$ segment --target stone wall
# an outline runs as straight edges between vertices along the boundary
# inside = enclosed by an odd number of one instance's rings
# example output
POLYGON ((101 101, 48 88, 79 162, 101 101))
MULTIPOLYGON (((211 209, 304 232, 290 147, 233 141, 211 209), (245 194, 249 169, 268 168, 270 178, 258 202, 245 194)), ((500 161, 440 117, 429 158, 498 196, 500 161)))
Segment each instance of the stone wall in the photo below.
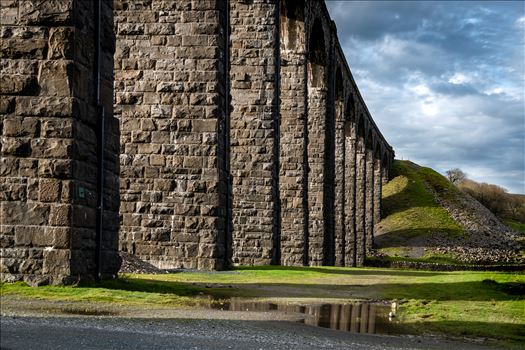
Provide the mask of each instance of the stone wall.
POLYGON ((120 249, 135 254, 159 267, 168 268, 178 267, 211 269, 223 267, 226 256, 226 212, 225 193, 227 186, 225 175, 225 108, 226 66, 225 61, 226 9, 224 1, 118 0, 115 4, 115 29, 117 37, 117 51, 115 57, 115 113, 120 119, 121 143, 121 209, 120 249))
POLYGON ((101 266, 104 274, 114 274, 119 266, 115 248, 128 252, 162 268, 218 269, 234 264, 264 264, 361 266, 372 243, 374 226, 380 216, 380 191, 395 153, 376 127, 353 79, 324 2, 309 0, 104 0, 102 4, 100 60, 95 54, 96 17, 93 2, 80 0, 18 1, 2 1, 2 97, 0 108, 2 115, 2 270, 13 276, 93 276, 101 266), (101 67, 101 84, 95 84, 97 66, 101 67), (101 103, 96 102, 96 91, 100 91, 101 103), (96 228, 102 224, 104 230, 100 236, 96 228), (101 204, 103 198, 103 216, 97 209, 101 204), (100 124, 103 109, 106 123, 100 124), (101 187, 106 195, 98 198, 101 187))
POLYGON ((232 182, 232 221, 233 263, 252 264, 267 264, 279 261, 279 238, 273 236, 278 233, 278 159, 279 140, 278 127, 278 69, 276 51, 278 47, 278 4, 274 1, 230 1, 229 13, 230 17, 230 90, 231 100, 230 123, 230 167, 232 182))
POLYGON ((276 0, 185 1, 175 2, 158 0, 132 1, 116 1, 117 52, 115 61, 116 81, 116 112, 121 121, 121 217, 120 248, 163 268, 186 267, 215 268, 232 264, 339 265, 361 265, 371 243, 377 195, 374 164, 384 164, 383 157, 393 157, 392 151, 375 126, 358 91, 338 42, 336 29, 323 2, 276 0))
POLYGON ((1 1, 1 79, 0 83, 1 145, 0 185, 1 207, 1 251, 0 270, 3 280, 25 280, 33 284, 70 282, 80 278, 92 278, 116 275, 120 264, 116 243, 119 201, 118 188, 118 124, 112 115, 113 62, 114 40, 111 24, 113 20, 111 1, 102 1, 99 17, 93 2, 74 0, 34 1, 1 1), (102 121, 100 114, 101 106, 105 109, 105 140, 103 157, 104 173, 100 174, 99 132, 102 121), (104 179, 105 211, 98 213, 100 178, 104 179), (96 55, 96 24, 99 19, 103 29, 100 34, 100 55, 96 55), (104 229, 99 235, 96 228, 98 218, 102 219, 104 229), (100 90, 100 108, 95 92, 100 90), (100 80, 95 72, 100 66, 100 80))
POLYGON ((280 142, 279 159, 280 228, 280 241, 281 263, 285 265, 297 265, 308 264, 308 234, 307 159, 306 146, 307 142, 306 59, 306 30, 305 26, 306 10, 304 1, 284 0, 280 2, 279 66, 280 70, 279 78, 280 94, 279 117, 279 138, 280 142))

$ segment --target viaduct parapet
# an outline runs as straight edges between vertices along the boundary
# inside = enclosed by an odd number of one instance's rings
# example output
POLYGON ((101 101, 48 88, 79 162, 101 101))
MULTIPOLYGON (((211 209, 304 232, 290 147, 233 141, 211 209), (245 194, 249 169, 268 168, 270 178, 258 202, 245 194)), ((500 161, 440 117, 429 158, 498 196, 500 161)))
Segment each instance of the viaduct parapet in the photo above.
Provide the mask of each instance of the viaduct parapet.
POLYGON ((381 189, 395 154, 376 126, 353 79, 324 2, 303 0, 119 0, 111 1, 57 0, 37 1, 13 0, 1 2, 1 174, 1 271, 3 280, 23 279, 35 283, 58 283, 115 275, 120 265, 118 250, 129 252, 161 268, 220 269, 234 264, 255 265, 259 264, 362 266, 373 241, 374 226, 380 219, 381 189))

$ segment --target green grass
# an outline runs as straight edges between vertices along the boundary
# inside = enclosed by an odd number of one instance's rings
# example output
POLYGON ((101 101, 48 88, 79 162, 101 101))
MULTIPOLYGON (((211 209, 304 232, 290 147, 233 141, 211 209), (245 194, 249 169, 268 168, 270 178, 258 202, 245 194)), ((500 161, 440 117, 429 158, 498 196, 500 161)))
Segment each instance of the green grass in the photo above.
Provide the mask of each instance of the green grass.
POLYGON ((30 287, 26 284, 21 282, 11 283, 2 283, 0 286, 0 293, 2 297, 11 296, 22 298, 67 302, 113 303, 133 305, 143 305, 146 303, 156 305, 173 306, 192 305, 196 304, 194 297, 203 292, 204 288, 199 288, 183 283, 170 283, 154 281, 148 278, 144 279, 137 275, 132 278, 121 278, 114 280, 108 280, 98 284, 83 284, 76 286, 44 286, 36 288, 30 287))
POLYGON ((99 285, 29 287, 21 283, 2 284, 0 288, 3 301, 16 299, 23 301, 36 299, 57 302, 75 302, 88 304, 92 306, 113 304, 146 308, 159 307, 163 308, 195 306, 204 306, 209 299, 196 297, 226 298, 230 296, 240 296, 264 298, 281 302, 316 299, 325 302, 347 300, 397 300, 400 304, 399 322, 410 334, 433 333, 457 336, 480 336, 493 338, 512 346, 525 341, 525 301, 524 297, 525 275, 517 273, 487 272, 439 272, 370 268, 300 267, 265 266, 261 267, 241 267, 222 273, 184 273, 153 275, 132 275, 113 281, 106 281, 99 285))
MULTIPOLYGON (((425 185, 430 187, 447 198, 452 198, 459 191, 442 176, 429 168, 421 167, 411 162, 396 160, 393 165, 393 179, 383 187, 383 211, 384 219, 379 223, 378 228, 383 234, 377 241, 377 248, 388 256, 404 258, 411 255, 412 249, 408 241, 417 238, 423 240, 433 234, 437 234, 448 237, 457 237, 463 234, 462 228, 452 219, 447 211, 440 205, 436 201, 425 185)), ((452 262, 457 259, 450 257, 427 255, 415 257, 424 260, 439 260, 443 261, 447 259, 452 262)))
POLYGON ((436 231, 445 232, 451 235, 461 235, 463 231, 444 209, 437 203, 432 195, 424 186, 424 181, 441 192, 452 191, 450 184, 440 175, 428 168, 424 168, 407 161, 395 161, 393 167, 394 179, 383 187, 383 209, 386 217, 380 224, 383 232, 396 232, 396 236, 412 237, 426 232, 430 233, 436 231))
POLYGON ((506 225, 519 232, 524 233, 525 233, 525 224, 517 221, 515 220, 508 219, 504 221, 506 225))

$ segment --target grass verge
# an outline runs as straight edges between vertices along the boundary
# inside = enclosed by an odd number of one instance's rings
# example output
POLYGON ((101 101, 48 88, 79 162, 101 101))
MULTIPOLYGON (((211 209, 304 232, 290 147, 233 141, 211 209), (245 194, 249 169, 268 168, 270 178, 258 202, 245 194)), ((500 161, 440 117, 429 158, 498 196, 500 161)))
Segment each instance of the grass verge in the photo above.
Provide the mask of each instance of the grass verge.
POLYGON ((185 283, 178 283, 163 281, 156 281, 149 279, 143 279, 139 274, 132 277, 125 276, 115 280, 107 280, 97 284, 93 283, 70 286, 43 286, 36 288, 30 287, 26 284, 21 282, 11 283, 1 283, 0 288, 1 297, 15 296, 19 298, 55 301, 68 302, 111 303, 116 303, 122 305, 159 305, 172 307, 197 304, 194 297, 203 293, 203 288, 198 288, 185 283))

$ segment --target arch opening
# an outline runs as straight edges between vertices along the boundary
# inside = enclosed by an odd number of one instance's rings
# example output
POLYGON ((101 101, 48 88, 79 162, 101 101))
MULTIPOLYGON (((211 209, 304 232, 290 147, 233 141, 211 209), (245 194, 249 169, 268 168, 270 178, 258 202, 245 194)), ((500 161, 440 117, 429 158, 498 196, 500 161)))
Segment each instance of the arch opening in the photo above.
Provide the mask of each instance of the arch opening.
POLYGON ((304 32, 304 16, 305 0, 282 0, 280 3, 280 27, 281 47, 286 50, 297 50, 304 45, 304 41, 302 33, 304 32))
POLYGON ((310 80, 310 85, 313 87, 325 87, 325 68, 327 64, 326 50, 324 36, 324 31, 320 20, 316 19, 312 27, 309 40, 309 49, 308 53, 310 80))

